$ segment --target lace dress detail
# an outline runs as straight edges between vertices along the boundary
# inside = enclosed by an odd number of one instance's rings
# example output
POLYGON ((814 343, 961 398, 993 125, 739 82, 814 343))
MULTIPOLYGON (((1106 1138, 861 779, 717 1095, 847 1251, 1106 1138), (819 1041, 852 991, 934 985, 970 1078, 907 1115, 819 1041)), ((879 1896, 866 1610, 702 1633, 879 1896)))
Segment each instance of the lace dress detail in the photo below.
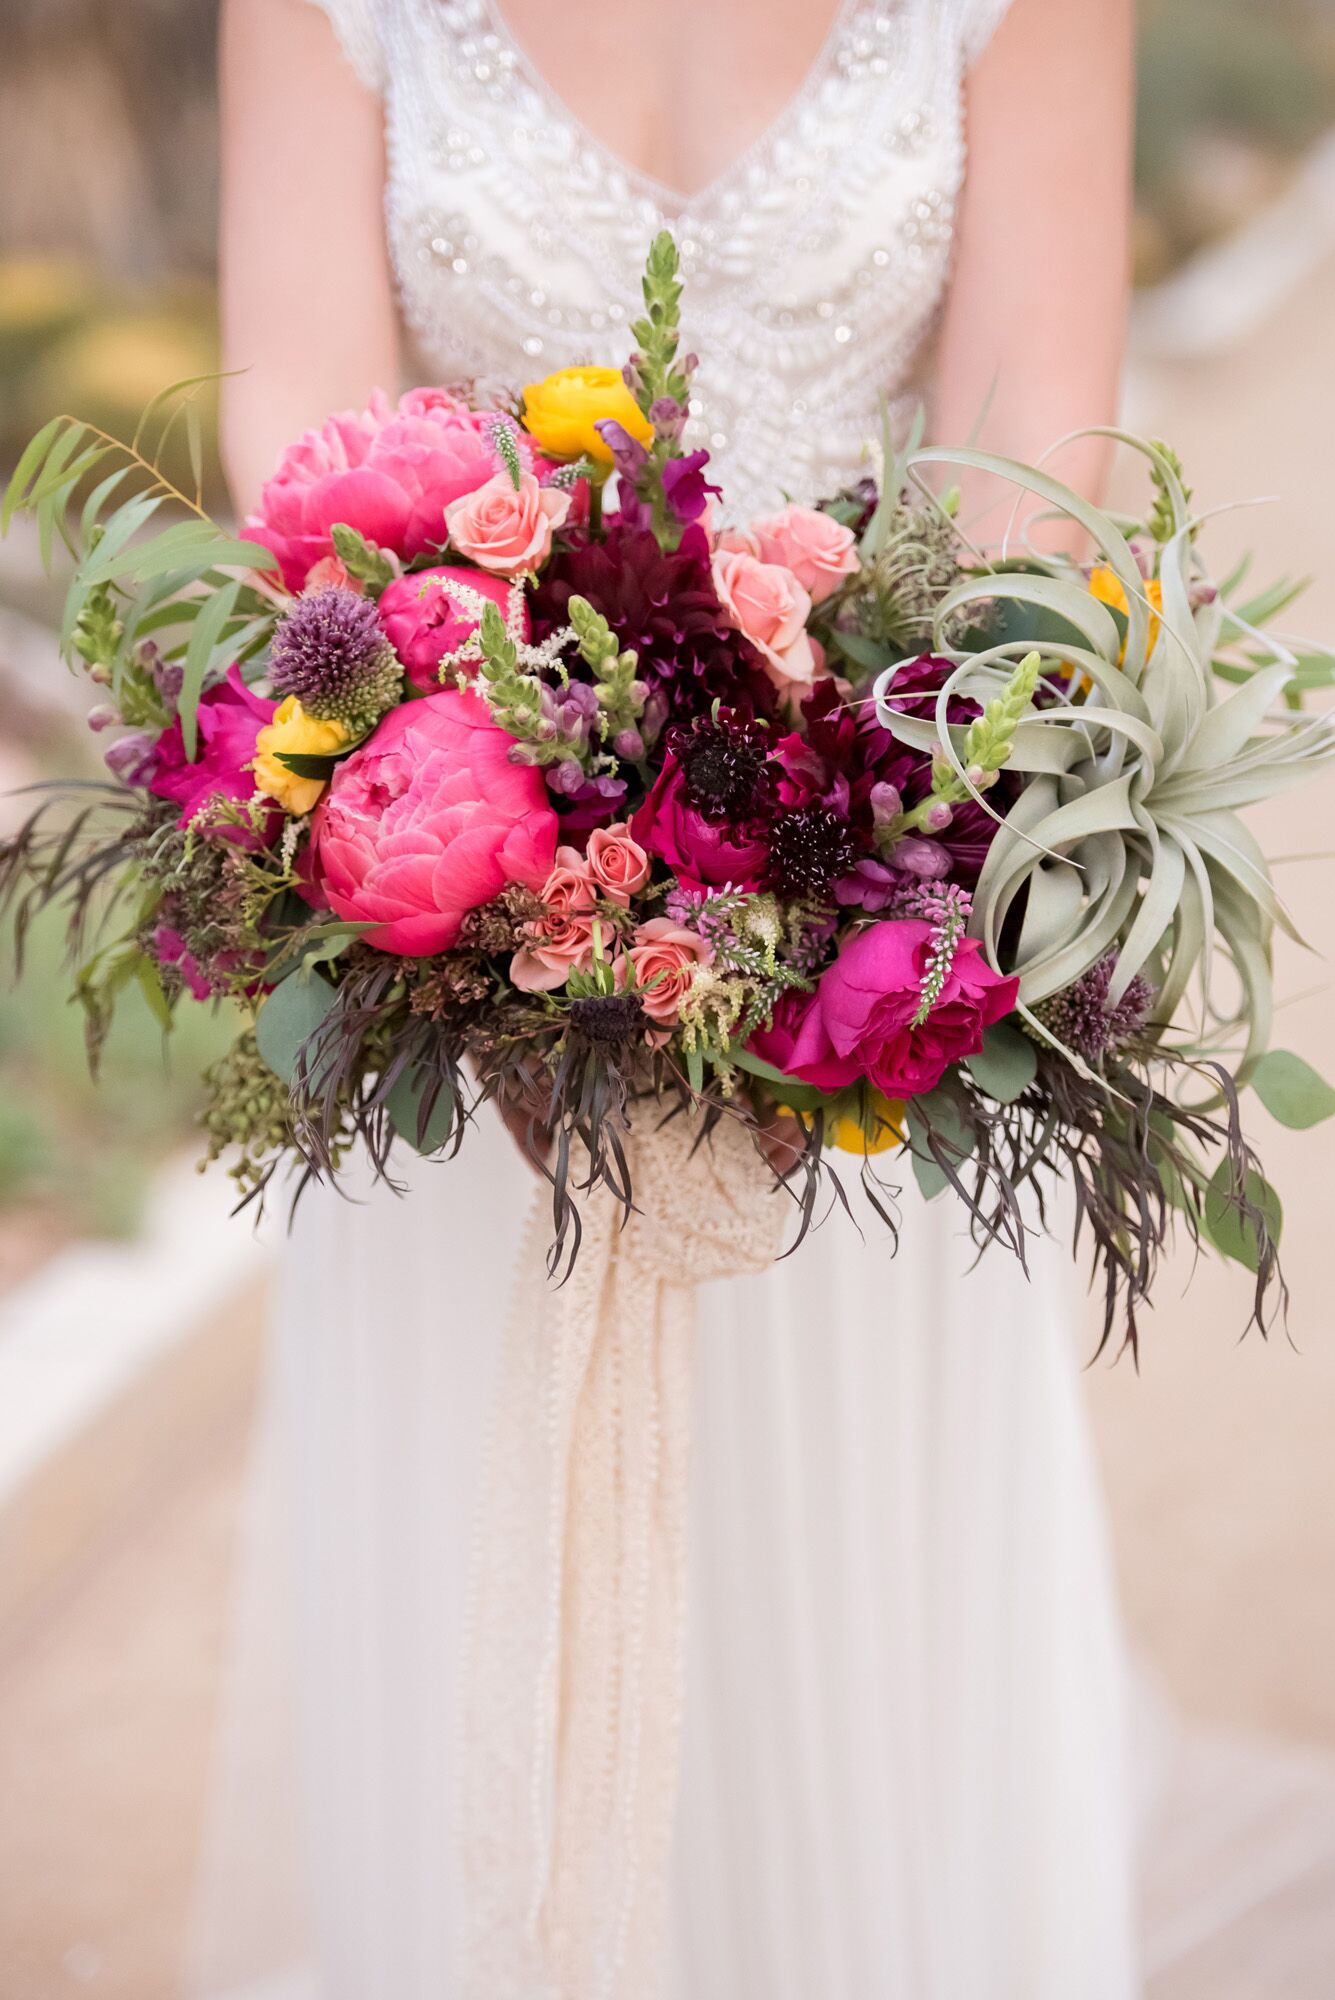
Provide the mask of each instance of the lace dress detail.
POLYGON ((426 361, 445 380, 474 375, 512 385, 580 360, 621 364, 648 239, 670 224, 683 252, 688 338, 701 355, 690 442, 709 446, 724 474, 729 507, 745 513, 786 493, 809 500, 855 476, 877 424, 880 396, 906 407, 949 275, 956 202, 963 175, 962 79, 1009 0, 844 0, 811 72, 759 140, 696 195, 682 198, 614 156, 551 92, 516 43, 495 0, 322 0, 363 80, 385 93, 390 166, 386 217, 405 311, 426 361))

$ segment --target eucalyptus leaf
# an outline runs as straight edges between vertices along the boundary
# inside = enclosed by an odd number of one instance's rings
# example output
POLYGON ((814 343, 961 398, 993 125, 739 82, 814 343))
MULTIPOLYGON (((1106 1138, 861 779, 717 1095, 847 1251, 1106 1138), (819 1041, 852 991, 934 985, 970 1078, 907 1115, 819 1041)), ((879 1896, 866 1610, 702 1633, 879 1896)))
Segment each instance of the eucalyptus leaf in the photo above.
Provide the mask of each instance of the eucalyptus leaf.
POLYGON ((259 1053, 271 1070, 287 1085, 295 1083, 301 1051, 323 1023, 338 999, 335 987, 317 972, 301 969, 290 974, 277 985, 258 1009, 255 1032, 259 1053))
POLYGON ((982 1091, 1000 1103, 1013 1103, 1034 1080, 1037 1070, 1037 1050, 1031 1038, 1011 1022, 1001 1021, 985 1030, 982 1052, 967 1059, 967 1068, 974 1081, 982 1091))
POLYGON ((1290 1051, 1271 1050, 1260 1058, 1251 1074, 1252 1085, 1267 1111, 1281 1124, 1292 1129, 1307 1129, 1335 1115, 1335 1089, 1305 1060, 1290 1051))
POLYGON ((423 1155, 438 1152, 448 1144, 454 1126, 455 1094, 448 1082, 443 1080, 428 1108, 427 1091, 433 1079, 431 1073, 418 1064, 406 1069, 392 1087, 386 1100, 386 1110, 396 1133, 423 1155))
MULTIPOLYGON (((1204 1219, 1210 1240, 1222 1255, 1256 1273, 1259 1263, 1259 1246, 1255 1230, 1245 1222, 1232 1197, 1234 1185, 1232 1164, 1226 1159, 1211 1178, 1205 1196, 1204 1219)), ((1259 1172, 1250 1169, 1246 1178, 1246 1198, 1263 1216, 1271 1244, 1278 1245, 1282 1228, 1282 1210, 1279 1196, 1259 1172)))

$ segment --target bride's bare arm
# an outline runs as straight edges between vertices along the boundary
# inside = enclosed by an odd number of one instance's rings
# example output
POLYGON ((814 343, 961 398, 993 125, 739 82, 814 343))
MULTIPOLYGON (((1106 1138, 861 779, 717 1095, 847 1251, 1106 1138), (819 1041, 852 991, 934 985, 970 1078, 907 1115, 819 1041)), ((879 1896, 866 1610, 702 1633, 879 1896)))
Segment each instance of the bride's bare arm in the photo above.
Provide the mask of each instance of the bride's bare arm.
POLYGON ((222 118, 221 314, 224 368, 245 371, 223 384, 222 437, 225 466, 238 507, 251 505, 284 444, 335 409, 362 404, 373 386, 393 389, 397 368, 396 318, 384 242, 381 104, 359 81, 342 54, 328 19, 310 0, 223 0, 220 47, 222 118))
MULTIPOLYGON (((942 329, 932 430, 943 442, 964 443, 983 417, 977 442, 1030 462, 1071 429, 1115 420, 1128 293, 1133 0, 1015 0, 967 80, 968 169, 958 224, 957 264, 942 329)), ((1065 449, 1051 464, 1054 474, 1094 497, 1102 484, 1109 453, 1099 440, 1065 449)), ((990 516, 989 529, 1004 527, 1005 510, 990 516)))

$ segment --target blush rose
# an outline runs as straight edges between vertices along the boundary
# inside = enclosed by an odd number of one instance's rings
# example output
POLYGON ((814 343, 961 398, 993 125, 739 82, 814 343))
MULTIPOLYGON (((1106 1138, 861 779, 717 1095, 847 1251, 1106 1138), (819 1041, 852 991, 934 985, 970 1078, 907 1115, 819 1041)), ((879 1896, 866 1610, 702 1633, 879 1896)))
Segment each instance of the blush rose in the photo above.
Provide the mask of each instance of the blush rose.
POLYGON ((633 967, 645 1015, 658 1026, 670 1028, 678 1022, 682 1003, 691 989, 698 967, 711 963, 714 951, 700 935, 663 917, 652 919, 637 927, 627 955, 633 967))
POLYGON ((812 606, 810 595, 789 569, 779 564, 764 562, 743 548, 719 549, 712 556, 712 572, 715 590, 729 622, 753 644, 762 657, 769 678, 782 692, 808 688, 817 674, 817 660, 805 628, 812 606))
POLYGON ((445 519, 451 547, 483 569, 508 578, 529 570, 536 570, 550 553, 553 532, 570 515, 571 494, 553 487, 542 488, 533 473, 521 473, 517 488, 505 470, 445 507, 445 519))
POLYGON ((759 556, 765 563, 782 565, 792 573, 817 605, 834 592, 845 578, 857 572, 859 565, 855 538, 851 529, 819 510, 791 504, 778 513, 751 523, 759 556))

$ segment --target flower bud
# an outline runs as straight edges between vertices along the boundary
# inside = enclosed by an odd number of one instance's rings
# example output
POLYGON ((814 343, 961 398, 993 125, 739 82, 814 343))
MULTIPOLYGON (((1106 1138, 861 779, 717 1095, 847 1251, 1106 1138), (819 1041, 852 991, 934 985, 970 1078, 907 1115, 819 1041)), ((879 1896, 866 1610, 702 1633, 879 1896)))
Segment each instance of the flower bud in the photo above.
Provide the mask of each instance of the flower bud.
POLYGON ((87 717, 87 726, 96 733, 117 725, 121 719, 116 709, 108 704, 98 704, 89 711, 87 717))
POLYGON ((942 880, 950 871, 950 858, 946 851, 934 841, 906 835, 895 842, 887 857, 891 865, 923 880, 942 880))
POLYGON ((639 731, 631 726, 617 732, 613 738, 612 746, 615 756, 626 761, 637 762, 645 756, 645 747, 643 739, 639 731))
POLYGON ((882 781, 872 785, 869 795, 874 824, 878 827, 884 826, 898 817, 902 811, 902 797, 897 787, 890 783, 882 781))
POLYGON ((924 823, 928 833, 937 834, 945 832, 951 825, 954 817, 951 805, 944 800, 934 799, 927 805, 924 815, 924 823))

